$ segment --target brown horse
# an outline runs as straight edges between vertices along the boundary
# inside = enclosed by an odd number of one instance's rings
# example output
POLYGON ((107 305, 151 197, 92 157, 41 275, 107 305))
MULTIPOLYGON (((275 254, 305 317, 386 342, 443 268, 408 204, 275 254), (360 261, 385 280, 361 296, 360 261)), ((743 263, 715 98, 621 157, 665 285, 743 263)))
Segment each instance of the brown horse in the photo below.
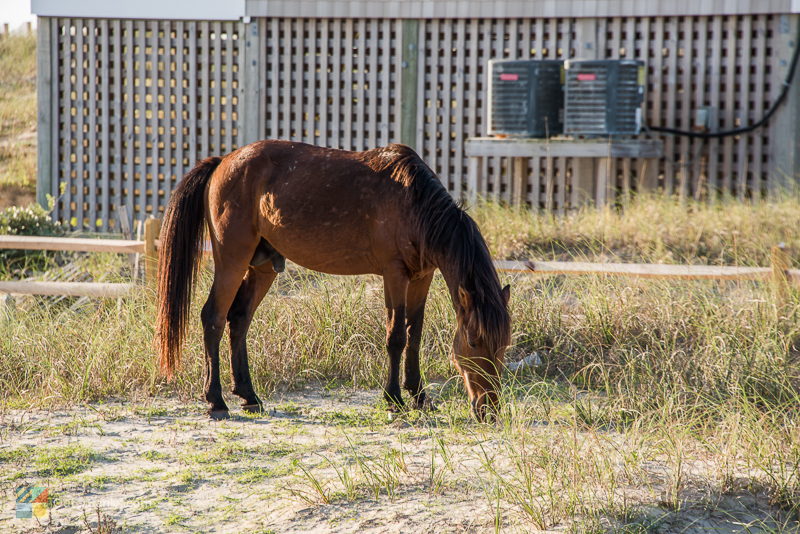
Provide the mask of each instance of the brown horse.
POLYGON ((383 276, 387 319, 388 377, 383 391, 390 408, 401 409, 400 362, 405 349, 405 385, 418 409, 426 406, 419 368, 419 351, 425 303, 435 269, 442 270, 458 318, 452 358, 464 380, 474 413, 480 420, 497 401, 498 376, 510 338, 509 287, 501 288, 486 245, 474 221, 452 199, 433 172, 410 147, 396 144, 363 152, 336 150, 287 141, 261 141, 241 148, 222 158, 213 156, 199 163, 175 189, 165 214, 159 268, 157 336, 162 370, 171 377, 179 360, 187 324, 191 293, 201 255, 204 220, 208 224, 215 266, 213 285, 201 313, 205 348, 205 394, 211 417, 225 417, 228 409, 222 397, 219 369, 219 346, 226 320, 230 328, 233 393, 243 398, 245 410, 262 409, 251 382, 245 338, 254 313, 283 265, 283 256, 308 269, 335 274, 378 274, 383 276))

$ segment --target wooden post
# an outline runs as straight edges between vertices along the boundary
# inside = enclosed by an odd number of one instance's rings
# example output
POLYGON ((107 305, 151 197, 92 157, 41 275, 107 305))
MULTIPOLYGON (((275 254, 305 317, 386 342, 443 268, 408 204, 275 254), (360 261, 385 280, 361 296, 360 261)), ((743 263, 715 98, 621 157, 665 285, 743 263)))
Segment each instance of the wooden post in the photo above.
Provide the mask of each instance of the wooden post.
POLYGON ((417 133, 418 87, 418 58, 419 20, 408 19, 402 21, 402 60, 400 106, 401 111, 400 124, 400 142, 416 149, 417 133))
POLYGON ((37 201, 43 208, 48 209, 47 195, 57 196, 53 188, 52 136, 53 114, 53 95, 52 64, 54 51, 52 46, 51 31, 51 18, 40 17, 37 35, 37 165, 37 201))
POLYGON ((512 159, 512 205, 518 208, 524 208, 526 204, 527 192, 527 185, 528 179, 527 168, 528 158, 517 157, 512 159))
MULTIPOLYGON (((797 181, 800 176, 800 121, 796 120, 800 112, 800 73, 796 72, 788 91, 786 100, 770 123, 770 138, 773 142, 769 176, 769 193, 773 196, 797 190, 797 181)), ((796 47, 800 45, 797 40, 800 23, 800 14, 783 14, 778 16, 778 29, 774 50, 776 55, 773 78, 782 82, 789 70, 790 61, 796 47)))
POLYGON ((776 303, 780 308, 786 300, 789 284, 788 270, 790 266, 789 256, 786 252, 784 243, 781 243, 771 249, 772 284, 776 303))
POLYGON ((157 277, 158 263, 158 249, 156 245, 156 241, 159 237, 162 219, 150 218, 145 221, 144 226, 145 254, 144 258, 145 262, 145 279, 147 284, 155 285, 157 277))
POLYGON ((584 205, 591 205, 595 197, 594 188, 594 183, 596 174, 595 169, 596 158, 590 158, 580 157, 578 158, 573 158, 573 165, 572 170, 573 174, 572 185, 572 208, 578 208, 584 205))
POLYGON ((261 77, 261 50, 265 47, 261 38, 258 19, 251 19, 250 22, 242 22, 243 32, 245 36, 244 47, 244 53, 239 57, 241 82, 239 88, 240 94, 239 101, 243 103, 246 111, 239 114, 240 123, 238 145, 243 146, 263 138, 264 125, 262 121, 263 113, 262 107, 264 100, 262 91, 265 84, 261 77))

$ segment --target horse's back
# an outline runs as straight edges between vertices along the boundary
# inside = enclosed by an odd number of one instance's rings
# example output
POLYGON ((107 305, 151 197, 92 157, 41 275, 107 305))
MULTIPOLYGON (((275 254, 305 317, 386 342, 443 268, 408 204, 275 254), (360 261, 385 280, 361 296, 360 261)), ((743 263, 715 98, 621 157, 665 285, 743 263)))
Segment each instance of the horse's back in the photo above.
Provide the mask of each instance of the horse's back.
POLYGON ((410 209, 405 189, 407 185, 397 180, 392 171, 393 161, 414 151, 402 145, 393 145, 363 152, 354 152, 315 146, 296 142, 267 140, 248 145, 229 155, 223 163, 227 165, 209 198, 219 219, 254 224, 259 235, 264 238, 279 252, 294 262, 312 269, 337 274, 382 273, 386 264, 414 253, 409 223, 410 209), (229 211, 224 218, 218 213, 227 207, 229 211))

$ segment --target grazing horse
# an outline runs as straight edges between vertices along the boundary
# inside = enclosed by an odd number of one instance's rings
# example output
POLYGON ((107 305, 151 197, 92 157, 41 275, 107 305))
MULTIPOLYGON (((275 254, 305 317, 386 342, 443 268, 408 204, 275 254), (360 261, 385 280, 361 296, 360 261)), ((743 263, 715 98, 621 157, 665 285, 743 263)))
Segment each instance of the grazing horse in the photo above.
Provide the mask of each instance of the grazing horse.
POLYGON ((162 370, 170 377, 175 372, 187 326, 191 294, 203 246, 205 221, 209 230, 215 267, 213 285, 201 313, 205 350, 205 395, 212 418, 226 417, 228 410, 222 396, 219 368, 219 346, 226 322, 230 326, 232 392, 242 398, 245 410, 260 410, 262 405, 253 388, 248 365, 246 335, 254 313, 283 265, 284 257, 308 269, 333 274, 377 274, 383 277, 387 315, 386 342, 390 366, 383 393, 391 409, 401 409, 400 364, 405 350, 404 386, 410 393, 416 409, 427 405, 419 367, 419 351, 426 298, 436 268, 443 273, 458 319, 451 358, 463 378, 475 416, 482 420, 497 401, 498 382, 505 349, 510 342, 509 287, 501 288, 486 245, 475 222, 454 202, 435 174, 410 147, 396 144, 361 152, 323 148, 296 142, 268 140, 247 145, 223 157, 208 157, 187 174, 173 193, 162 226, 158 292, 157 342, 162 370))

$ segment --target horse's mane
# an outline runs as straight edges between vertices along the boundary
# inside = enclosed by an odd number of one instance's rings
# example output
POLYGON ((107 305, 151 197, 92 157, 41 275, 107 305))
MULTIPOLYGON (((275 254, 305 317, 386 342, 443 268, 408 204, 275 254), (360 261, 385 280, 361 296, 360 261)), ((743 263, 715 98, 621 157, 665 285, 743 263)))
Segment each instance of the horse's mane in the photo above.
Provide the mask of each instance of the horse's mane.
POLYGON ((478 322, 479 333, 491 347, 507 346, 510 318, 501 294, 501 286, 486 243, 473 219, 454 201, 437 176, 415 151, 404 145, 392 145, 384 149, 383 157, 388 160, 385 168, 391 171, 392 179, 404 185, 409 197, 412 214, 412 222, 419 240, 419 251, 421 259, 427 259, 442 270, 454 273, 458 282, 471 295, 478 322))

